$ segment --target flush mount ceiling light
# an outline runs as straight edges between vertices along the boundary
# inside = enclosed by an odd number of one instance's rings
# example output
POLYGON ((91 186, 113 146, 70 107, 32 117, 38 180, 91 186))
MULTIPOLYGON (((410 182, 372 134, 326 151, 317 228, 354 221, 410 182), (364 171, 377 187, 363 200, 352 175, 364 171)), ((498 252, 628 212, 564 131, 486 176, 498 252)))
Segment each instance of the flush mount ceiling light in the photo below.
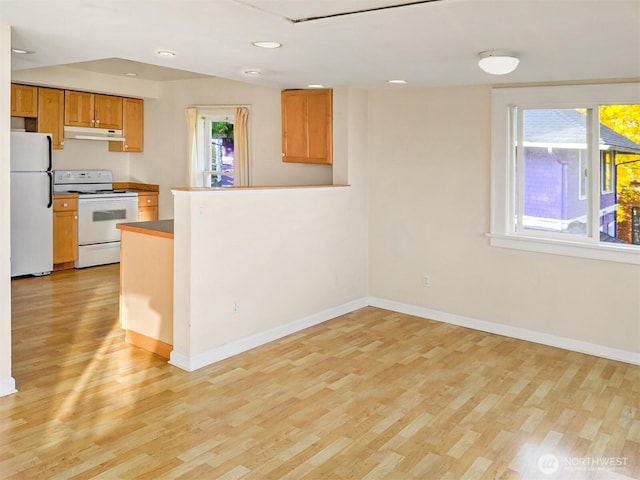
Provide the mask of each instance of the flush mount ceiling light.
POLYGON ((26 49, 15 48, 11 48, 11 52, 17 54, 31 54, 35 53, 34 51, 24 50, 26 49))
POLYGON ((131 72, 127 72, 129 73, 124 73, 124 75, 130 77, 134 77, 138 75, 137 73, 131 72))
POLYGON ((487 51, 479 53, 479 67, 487 73, 494 75, 503 75, 513 72, 519 64, 519 60, 514 52, 503 50, 495 50, 491 51, 487 51))
POLYGON ((243 74, 249 76, 257 76, 261 75, 261 71, 256 69, 249 69, 243 71, 243 74))
POLYGON ((164 50, 159 50, 155 53, 157 53, 157 55, 167 57, 175 57, 177 53, 173 52, 164 50))
POLYGON ((279 48, 283 45, 281 43, 273 41, 256 41, 258 42, 253 42, 252 45, 260 48, 271 49, 279 48))
POLYGON ((406 80, 400 79, 389 79, 391 80, 387 80, 386 83, 393 84, 406 84, 407 82, 406 80))
POLYGON ((324 88, 326 87, 322 84, 310 84, 306 86, 309 88, 324 88))

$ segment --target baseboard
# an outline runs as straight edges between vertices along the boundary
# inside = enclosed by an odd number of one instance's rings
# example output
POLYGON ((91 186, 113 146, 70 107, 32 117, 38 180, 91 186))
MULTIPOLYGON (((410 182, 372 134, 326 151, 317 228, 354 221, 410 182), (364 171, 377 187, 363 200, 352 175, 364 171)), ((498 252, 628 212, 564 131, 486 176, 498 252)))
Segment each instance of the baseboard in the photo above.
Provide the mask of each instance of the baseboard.
POLYGON ((170 358, 170 354, 173 348, 172 345, 168 344, 157 339, 154 339, 140 333, 130 330, 126 330, 125 339, 126 342, 139 348, 141 348, 156 354, 164 358, 168 359, 170 358))
POLYGON ((12 394, 17 392, 15 381, 13 377, 8 377, 0 379, 0 397, 12 394))
POLYGON ((170 364, 187 371, 193 371, 313 326, 364 307, 371 306, 486 332, 600 357, 606 358, 631 364, 640 365, 640 353, 617 349, 569 338, 553 335, 533 330, 496 323, 413 305, 375 297, 364 297, 285 324, 205 351, 191 356, 174 349, 170 355, 170 364))
POLYGON ((186 371, 193 371, 281 338, 356 310, 368 306, 367 298, 361 298, 293 321, 279 326, 208 350, 192 356, 188 356, 181 352, 174 350, 171 354, 169 363, 186 371))
POLYGON ((574 339, 549 334, 533 330, 480 320, 409 304, 373 297, 368 297, 368 305, 393 311, 473 329, 563 349, 624 362, 631 364, 640 365, 640 353, 618 349, 574 339))

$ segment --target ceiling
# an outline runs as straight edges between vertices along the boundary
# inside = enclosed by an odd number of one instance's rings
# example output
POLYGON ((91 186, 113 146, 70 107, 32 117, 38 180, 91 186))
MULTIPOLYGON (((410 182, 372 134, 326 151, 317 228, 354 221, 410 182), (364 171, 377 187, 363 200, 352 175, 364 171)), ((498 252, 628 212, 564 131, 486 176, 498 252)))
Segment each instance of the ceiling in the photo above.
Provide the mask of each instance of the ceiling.
POLYGON ((640 78, 640 0, 435 0, 430 2, 399 0, 0 0, 0 23, 12 25, 12 47, 36 52, 25 55, 12 54, 12 70, 62 65, 116 75, 138 72, 138 78, 163 81, 206 75, 283 88, 300 88, 315 83, 329 87, 394 88, 453 85, 578 81, 640 78), (493 77, 477 68, 477 53, 495 48, 517 51, 521 63, 514 73, 493 77), (269 50, 253 47, 252 41, 271 40, 281 42, 283 47, 269 50), (407 79, 407 86, 385 84, 388 79, 407 79), (158 49, 177 53, 171 58, 157 56, 158 49), (329 17, 296 23, 296 19, 321 16, 329 17), (260 76, 246 76, 245 70, 258 70, 260 76))

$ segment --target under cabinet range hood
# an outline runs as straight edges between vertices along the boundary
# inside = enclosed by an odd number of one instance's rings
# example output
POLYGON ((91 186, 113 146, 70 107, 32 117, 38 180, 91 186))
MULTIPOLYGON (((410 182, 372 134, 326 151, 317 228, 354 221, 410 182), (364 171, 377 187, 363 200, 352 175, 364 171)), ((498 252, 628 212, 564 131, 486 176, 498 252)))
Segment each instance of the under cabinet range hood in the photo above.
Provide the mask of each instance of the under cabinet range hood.
POLYGON ((125 141, 122 130, 87 127, 80 127, 64 126, 64 135, 65 139, 93 140, 102 141, 114 141, 123 142, 125 141))

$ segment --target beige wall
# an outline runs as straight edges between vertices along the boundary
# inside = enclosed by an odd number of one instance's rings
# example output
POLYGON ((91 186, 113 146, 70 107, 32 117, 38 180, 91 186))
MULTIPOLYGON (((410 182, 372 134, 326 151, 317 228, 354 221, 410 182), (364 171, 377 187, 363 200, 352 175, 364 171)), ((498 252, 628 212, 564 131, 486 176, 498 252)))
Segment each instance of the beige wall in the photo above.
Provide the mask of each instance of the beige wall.
POLYGON ((216 356, 216 349, 317 314, 366 297, 368 278, 366 177, 361 173, 366 167, 366 93, 359 91, 341 90, 337 98, 340 114, 334 122, 336 139, 343 147, 334 156, 335 165, 342 167, 349 163, 350 187, 332 187, 223 191, 175 192, 174 349, 171 361, 184 367, 195 362, 197 368, 216 356))
POLYGON ((143 155, 131 155, 130 173, 132 180, 159 184, 161 189, 160 200, 160 218, 173 218, 173 201, 169 189, 188 185, 187 132, 185 109, 189 106, 224 105, 248 105, 250 109, 249 125, 250 131, 250 173, 252 185, 303 185, 332 183, 332 166, 291 164, 283 164, 281 156, 280 90, 216 78, 198 79, 159 83, 159 99, 145 101, 145 151, 143 155))
POLYGON ((490 159, 491 91, 489 86, 369 92, 370 216, 370 292, 372 296, 512 327, 516 327, 630 352, 640 352, 640 269, 634 265, 519 251, 490 247, 485 233, 489 231, 490 209, 490 159), (424 273, 430 274, 432 286, 425 289, 422 278, 424 273))
POLYGON ((9 160, 10 152, 10 104, 11 30, 9 26, 0 24, 0 207, 0 250, 0 396, 13 392, 16 384, 11 376, 11 297, 10 274, 10 210, 8 206, 10 202, 10 164, 9 160))

